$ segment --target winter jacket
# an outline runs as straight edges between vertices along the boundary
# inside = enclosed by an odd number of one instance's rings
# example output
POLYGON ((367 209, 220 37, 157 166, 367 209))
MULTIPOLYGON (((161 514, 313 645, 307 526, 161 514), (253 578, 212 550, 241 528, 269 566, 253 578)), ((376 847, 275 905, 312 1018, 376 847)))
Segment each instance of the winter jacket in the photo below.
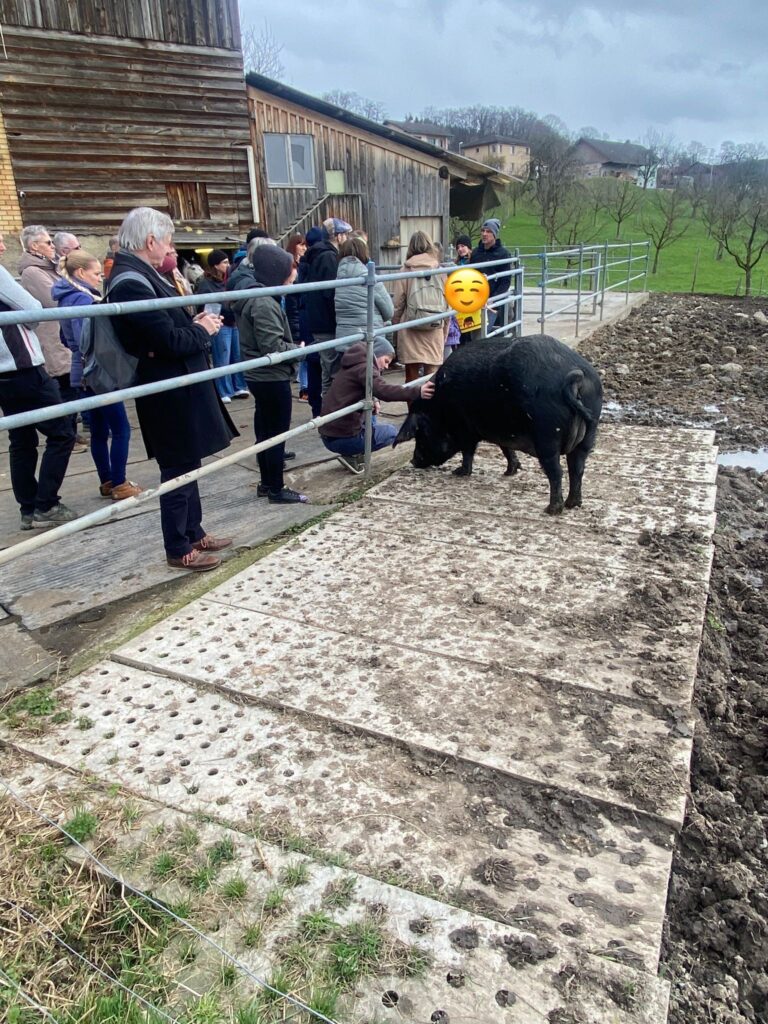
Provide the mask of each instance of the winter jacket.
MULTIPOLYGON (((136 399, 136 409, 148 457, 156 459, 161 467, 176 467, 197 462, 227 447, 238 433, 218 396, 214 382, 211 380, 136 399)), ((131 313, 111 318, 117 336, 127 351, 138 358, 138 384, 154 382, 209 369, 210 338, 203 328, 195 324, 183 308, 176 307, 139 313, 131 313)), ((121 252, 116 256, 110 280, 109 299, 118 302, 127 302, 154 297, 176 297, 176 291, 147 263, 131 253, 121 252), (146 284, 131 280, 116 281, 120 273, 131 270, 146 279, 146 284)))
MULTIPOLYGON (((362 285, 336 289, 335 296, 336 336, 339 338, 366 330, 367 318, 367 288, 362 285)), ((379 328, 392 319, 394 309, 393 301, 382 282, 378 282, 374 287, 374 313, 373 324, 374 328, 379 328)), ((338 265, 337 279, 343 279, 367 275, 367 269, 361 261, 352 255, 341 259, 338 265)))
MULTIPOLYGON (((54 262, 48 258, 24 252, 18 266, 21 285, 45 308, 54 308, 57 303, 52 297, 52 287, 60 278, 54 262)), ((71 364, 71 351, 62 343, 58 322, 51 321, 39 324, 37 333, 45 360, 45 368, 51 377, 60 377, 70 372, 71 364)))
MULTIPOLYGON (((342 357, 340 368, 322 402, 322 415, 327 415, 362 400, 365 395, 366 361, 366 345, 361 341, 350 346, 342 357)), ((364 426, 364 410, 358 410, 322 426, 319 431, 322 436, 330 438, 358 437, 364 426)), ((407 387, 385 383, 374 362, 373 371, 373 396, 383 401, 401 401, 410 402, 419 397, 420 391, 418 387, 407 387)))
MULTIPOLYGON (((292 337, 286 314, 281 305, 279 296, 257 295, 251 298, 233 301, 232 306, 236 315, 239 332, 242 359, 255 359, 274 353, 286 351, 296 347, 292 337)), ((288 361, 245 371, 245 379, 255 381, 290 381, 295 375, 296 361, 288 361)), ((256 280, 251 269, 251 283, 239 286, 260 288, 265 287, 256 280)))
MULTIPOLYGON (((231 285, 225 281, 215 279, 206 275, 199 279, 195 285, 194 290, 195 294, 212 294, 212 303, 218 303, 222 306, 221 313, 223 320, 224 326, 233 327, 236 325, 236 319, 234 313, 228 303, 222 303, 216 297, 216 293, 232 290, 231 285)), ((198 307, 198 311, 202 311, 202 307, 198 307)))
MULTIPOLYGON (((396 333, 397 359, 403 363, 413 363, 437 366, 442 365, 444 353, 444 340, 447 335, 449 323, 447 319, 428 329, 404 329, 396 333)), ((405 321, 409 290, 413 287, 413 278, 395 281, 393 324, 405 321)), ((439 267, 439 261, 433 253, 416 254, 405 262, 403 271, 415 271, 439 267)))
MULTIPOLYGON (((0 375, 43 365, 44 356, 40 342, 35 329, 37 324, 7 325, 0 329, 0 375)), ((42 308, 40 302, 16 282, 11 275, 4 267, 0 266, 0 311, 29 310, 42 308)))
MULTIPOLYGON (((336 320, 334 296, 335 289, 329 289, 304 293, 303 305, 309 330, 314 334, 336 335, 336 320)), ((307 251, 301 262, 306 262, 306 274, 302 280, 304 284, 337 279, 338 255, 336 248, 328 241, 322 240, 311 246, 307 251)))
MULTIPOLYGON (((60 321, 60 330, 64 343, 70 351, 72 356, 70 375, 70 386, 75 387, 83 386, 83 362, 80 350, 80 341, 83 324, 83 317, 60 321)), ((92 304, 100 298, 97 293, 82 290, 74 285, 68 280, 62 277, 53 285, 52 296, 62 308, 67 307, 92 304)))
MULTIPOLYGON (((495 260, 508 259, 512 256, 497 238, 494 244, 490 249, 486 249, 482 242, 473 250, 470 260, 471 264, 487 262, 495 260)), ((489 281, 490 291, 490 297, 492 298, 508 291, 510 286, 511 275, 506 275, 489 281)), ((487 274, 494 274, 503 271, 504 267, 487 268, 487 274)))

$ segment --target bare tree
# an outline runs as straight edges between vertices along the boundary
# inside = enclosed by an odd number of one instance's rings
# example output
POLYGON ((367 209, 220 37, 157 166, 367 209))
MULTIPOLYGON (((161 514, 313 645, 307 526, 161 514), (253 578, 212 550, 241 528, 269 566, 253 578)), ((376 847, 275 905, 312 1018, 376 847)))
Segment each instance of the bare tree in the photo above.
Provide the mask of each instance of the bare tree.
POLYGON ((683 236, 691 224, 690 209, 684 189, 659 190, 649 198, 642 217, 642 229, 650 238, 654 246, 655 253, 651 273, 657 273, 660 254, 663 250, 683 236))
POLYGON ((571 154, 570 148, 562 138, 556 137, 551 140, 549 145, 540 147, 538 158, 532 161, 532 171, 531 175, 534 200, 538 206, 540 222, 545 231, 548 243, 556 241, 570 215, 572 203, 572 194, 576 186, 576 165, 571 154))
POLYGON ((616 239, 620 237, 622 224, 636 211, 642 198, 642 192, 634 181, 626 179, 608 178, 602 178, 597 184, 595 200, 600 206, 616 224, 616 239))
POLYGON ((640 143, 645 149, 644 164, 639 168, 638 176, 643 189, 647 189, 653 181, 660 166, 669 167, 674 162, 679 146, 673 136, 665 134, 654 128, 649 128, 640 143))
POLYGON ((573 247, 580 243, 590 242, 597 236, 599 229, 593 215, 593 196, 590 188, 583 181, 574 181, 567 190, 560 205, 557 222, 554 227, 556 243, 565 247, 573 247))
POLYGON ((742 166, 737 168, 733 177, 726 176, 709 192, 704 210, 704 219, 712 235, 719 243, 719 253, 727 251, 745 275, 745 295, 751 295, 751 282, 753 269, 759 263, 768 245, 768 182, 765 171, 759 167, 757 160, 753 158, 751 170, 742 166))
POLYGON ((366 98, 355 92, 340 90, 335 90, 322 94, 322 99, 334 105, 371 120, 382 122, 386 116, 386 110, 380 102, 366 98))
POLYGON ((286 73, 281 57, 284 47, 275 38, 266 19, 261 28, 257 29, 253 24, 244 24, 242 35, 242 48, 245 73, 252 71, 274 79, 282 79, 286 73))

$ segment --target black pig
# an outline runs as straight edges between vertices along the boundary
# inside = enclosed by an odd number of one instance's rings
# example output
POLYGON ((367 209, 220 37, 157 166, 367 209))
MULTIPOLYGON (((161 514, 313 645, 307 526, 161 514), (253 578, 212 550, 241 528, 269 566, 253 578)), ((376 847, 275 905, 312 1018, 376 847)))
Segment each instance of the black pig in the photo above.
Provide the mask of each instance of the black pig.
POLYGON ((593 447, 602 405, 602 385, 596 370, 577 352, 550 336, 533 335, 514 340, 479 340, 461 346, 436 373, 434 398, 414 400, 394 444, 416 438, 412 463, 417 469, 440 465, 461 451, 463 464, 454 471, 457 475, 471 475, 476 446, 483 440, 500 446, 507 459, 506 475, 513 475, 520 467, 515 451, 536 456, 550 483, 550 499, 546 511, 552 515, 582 505, 581 483, 586 459, 593 447), (569 494, 563 502, 560 456, 566 454, 569 477, 569 494))

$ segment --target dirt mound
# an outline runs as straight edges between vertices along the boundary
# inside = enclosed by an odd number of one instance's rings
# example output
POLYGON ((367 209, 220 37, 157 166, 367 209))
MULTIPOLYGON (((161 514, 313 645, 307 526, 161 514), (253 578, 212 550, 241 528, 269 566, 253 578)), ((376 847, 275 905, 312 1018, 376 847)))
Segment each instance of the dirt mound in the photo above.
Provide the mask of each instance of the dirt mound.
MULTIPOLYGON (((716 551, 695 692, 696 723, 690 797, 686 819, 676 848, 664 940, 663 969, 673 983, 669 1024, 754 1024, 768 1020, 768 764, 768 518, 768 475, 745 469, 721 469, 718 478, 716 551)), ((661 426, 687 424, 715 429, 721 451, 759 448, 768 445, 765 399, 768 392, 768 325, 753 316, 765 305, 754 301, 659 295, 620 324, 610 326, 588 340, 581 350, 603 372, 608 416, 631 422, 661 426)))

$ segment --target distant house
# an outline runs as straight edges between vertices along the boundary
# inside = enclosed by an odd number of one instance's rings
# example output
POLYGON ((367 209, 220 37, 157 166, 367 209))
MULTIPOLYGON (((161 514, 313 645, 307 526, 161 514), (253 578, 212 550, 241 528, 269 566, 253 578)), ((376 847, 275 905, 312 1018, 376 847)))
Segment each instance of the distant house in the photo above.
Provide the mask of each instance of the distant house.
POLYGON ((499 168, 519 178, 525 179, 529 176, 530 160, 530 146, 523 141, 510 137, 497 135, 485 137, 472 142, 462 144, 461 150, 464 155, 499 168))
POLYGON ((368 234, 371 257, 380 265, 400 264, 410 237, 415 230, 425 230, 436 242, 449 243, 449 218, 476 219, 499 202, 494 186, 503 188, 513 180, 508 174, 459 154, 455 154, 400 129, 361 117, 337 106, 251 71, 246 77, 253 156, 252 185, 254 208, 258 210, 258 223, 280 241, 294 232, 303 232, 330 216, 341 217, 368 234))
MULTIPOLYGON (((581 166, 583 177, 613 177, 639 181, 649 158, 649 150, 644 146, 628 142, 616 142, 585 138, 580 138, 572 148, 572 156, 581 166)), ((647 183, 649 187, 654 187, 655 167, 652 172, 647 183)))
MULTIPOLYGON (((3 229, 10 244, 22 224, 44 224, 50 231, 64 229, 75 232, 87 248, 100 255, 126 213, 134 206, 149 205, 169 213, 177 225, 176 243, 179 250, 224 244, 243 235, 253 221, 248 168, 249 128, 237 0, 196 0, 172 5, 154 0, 81 0, 55 3, 1 0, 2 56, 0 63, 0 202, 3 229)), ((15 252, 10 250, 5 262, 13 266, 15 252)))
POLYGON ((446 150, 450 150, 450 143, 454 136, 443 126, 424 121, 407 120, 403 121, 385 120, 384 125, 412 135, 425 142, 446 150))
MULTIPOLYGON (((598 138, 581 138, 573 146, 571 152, 573 159, 582 165, 582 178, 622 178, 641 183, 645 178, 645 168, 649 159, 654 160, 647 147, 633 142, 606 142, 598 138)), ((655 187, 656 166, 654 162, 645 182, 649 188, 655 187)))

